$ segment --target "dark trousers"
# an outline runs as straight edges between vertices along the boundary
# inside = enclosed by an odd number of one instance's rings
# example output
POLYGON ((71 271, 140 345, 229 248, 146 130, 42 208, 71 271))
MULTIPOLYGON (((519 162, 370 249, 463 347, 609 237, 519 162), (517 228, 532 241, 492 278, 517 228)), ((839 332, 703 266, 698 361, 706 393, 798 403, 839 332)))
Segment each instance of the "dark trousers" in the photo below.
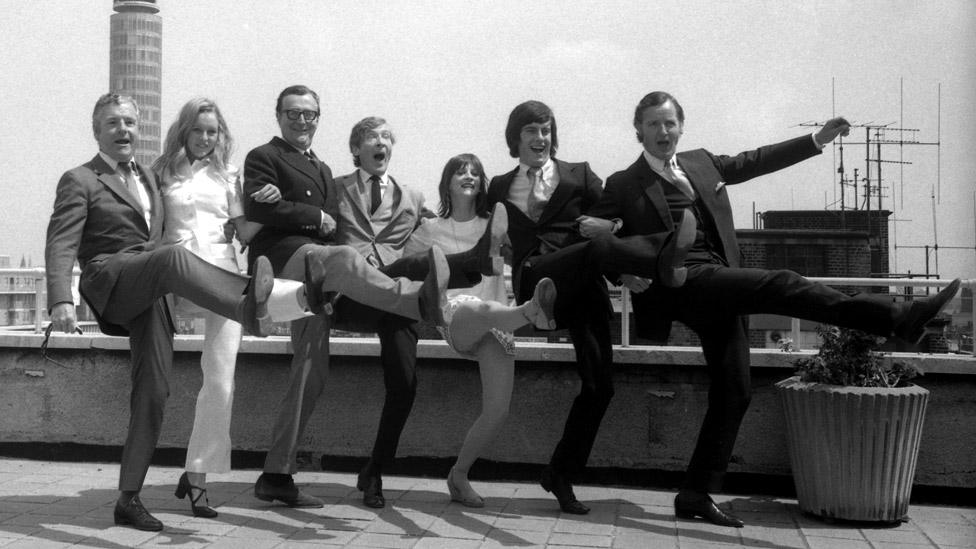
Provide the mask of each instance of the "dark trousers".
POLYGON ((708 407, 688 469, 683 488, 703 492, 713 492, 720 489, 740 426, 751 399, 750 354, 745 315, 762 313, 788 316, 857 329, 883 336, 889 335, 903 308, 889 298, 864 294, 850 296, 821 284, 812 282, 792 271, 732 268, 714 264, 690 265, 687 283, 679 289, 654 288, 633 297, 637 317, 666 315, 685 324, 699 335, 710 379, 708 407))
MULTIPOLYGON (((414 323, 409 319, 372 308, 343 297, 336 301, 334 314, 335 328, 361 332, 375 332, 380 340, 381 348, 380 360, 384 375, 385 397, 370 463, 379 472, 393 463, 401 435, 415 400, 417 383, 416 368, 418 335, 414 323)), ((471 253, 464 252, 445 256, 451 272, 448 288, 459 288, 470 287, 481 280, 476 257, 471 253)), ((429 271, 428 254, 414 254, 400 259, 378 270, 393 278, 401 277, 416 281, 425 279, 429 271)))
POLYGON ((164 246, 148 252, 119 253, 104 260, 120 262, 121 270, 111 298, 99 315, 109 322, 124 327, 129 331, 132 369, 131 375, 130 420, 121 462, 119 490, 138 492, 141 488, 161 431, 165 405, 169 392, 169 377, 172 365, 173 341, 172 324, 164 296, 171 293, 184 297, 209 310, 235 320, 239 320, 241 298, 249 279, 210 264, 182 247, 164 246))
POLYGON ((580 393, 574 400, 565 423, 562 436, 551 457, 550 465, 571 482, 584 468, 595 440, 600 424, 614 394, 612 352, 609 324, 611 309, 606 284, 600 272, 608 258, 604 257, 608 240, 582 242, 551 253, 532 257, 523 265, 518 282, 518 303, 530 300, 535 286, 541 278, 547 277, 552 279, 556 287, 555 315, 558 328, 568 328, 576 355, 577 371, 581 381, 580 393))

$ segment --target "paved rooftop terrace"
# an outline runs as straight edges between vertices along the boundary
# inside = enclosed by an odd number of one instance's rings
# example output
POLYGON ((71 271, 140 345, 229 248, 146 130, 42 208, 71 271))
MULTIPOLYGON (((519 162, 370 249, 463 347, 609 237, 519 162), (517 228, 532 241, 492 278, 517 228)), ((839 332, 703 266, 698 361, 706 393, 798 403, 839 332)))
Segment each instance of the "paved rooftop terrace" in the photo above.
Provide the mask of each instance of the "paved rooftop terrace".
POLYGON ((221 514, 215 519, 192 518, 188 503, 173 496, 180 468, 151 467, 141 499, 166 527, 161 533, 143 532, 112 524, 119 464, 51 462, 0 458, 0 548, 90 547, 112 549, 134 547, 227 547, 232 549, 338 547, 429 548, 652 548, 762 547, 767 548, 924 548, 976 547, 976 508, 912 504, 909 521, 892 526, 824 522, 801 513, 795 500, 756 496, 716 496, 716 500, 748 523, 743 529, 722 528, 700 521, 676 520, 671 509, 674 492, 630 488, 578 486, 576 495, 593 509, 584 517, 561 514, 554 500, 536 484, 505 482, 473 482, 474 487, 487 499, 485 509, 469 509, 450 502, 443 479, 386 476, 383 483, 388 507, 379 511, 362 507, 353 473, 299 472, 295 482, 327 502, 323 509, 293 509, 261 502, 251 495, 258 470, 239 470, 210 477, 210 502, 221 514))

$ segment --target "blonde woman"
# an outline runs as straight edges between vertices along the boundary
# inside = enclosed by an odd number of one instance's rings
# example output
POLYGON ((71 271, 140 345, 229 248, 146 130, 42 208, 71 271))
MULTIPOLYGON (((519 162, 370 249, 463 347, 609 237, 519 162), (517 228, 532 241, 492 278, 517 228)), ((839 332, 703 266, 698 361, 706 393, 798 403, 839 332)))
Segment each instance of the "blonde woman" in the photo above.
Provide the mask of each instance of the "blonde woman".
MULTIPOLYGON (((186 103, 168 131, 163 153, 152 166, 161 180, 165 214, 164 243, 183 246, 210 263, 236 273, 242 272, 227 227, 231 223, 243 245, 261 226, 245 222, 241 189, 236 168, 229 163, 233 142, 225 121, 216 103, 207 98, 195 98, 186 103)), ((230 469, 231 440, 229 435, 234 388, 234 372, 242 331, 240 324, 200 308, 185 300, 179 300, 177 310, 203 315, 206 326, 201 363, 203 383, 197 399, 193 429, 188 446, 184 475, 180 477, 176 492, 179 499, 189 495, 193 516, 211 518, 218 515, 210 506, 206 494, 206 473, 227 473, 230 469)), ((276 187, 269 186, 255 194, 262 200, 278 200, 276 187)))

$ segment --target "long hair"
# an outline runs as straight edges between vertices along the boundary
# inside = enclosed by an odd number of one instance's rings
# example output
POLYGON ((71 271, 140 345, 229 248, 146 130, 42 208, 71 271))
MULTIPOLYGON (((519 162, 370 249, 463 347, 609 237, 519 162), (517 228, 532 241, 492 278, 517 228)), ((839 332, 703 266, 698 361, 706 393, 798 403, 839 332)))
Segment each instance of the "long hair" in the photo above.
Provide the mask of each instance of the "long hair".
POLYGON ((186 145, 193 127, 199 115, 203 113, 213 112, 217 120, 218 128, 217 140, 210 158, 219 175, 229 181, 228 163, 233 147, 233 139, 229 132, 227 125, 217 105, 213 100, 203 97, 191 99, 182 107, 176 121, 168 129, 162 154, 153 164, 153 169, 160 177, 163 184, 188 177, 189 173, 179 173, 180 167, 187 160, 186 145))
POLYGON ((469 166, 479 173, 479 191, 475 203, 475 214, 486 219, 489 215, 487 192, 488 181, 480 159, 476 155, 469 153, 464 153, 451 158, 444 167, 438 188, 440 199, 438 211, 438 216, 444 218, 450 217, 452 210, 450 195, 450 185, 452 177, 459 171, 469 166))

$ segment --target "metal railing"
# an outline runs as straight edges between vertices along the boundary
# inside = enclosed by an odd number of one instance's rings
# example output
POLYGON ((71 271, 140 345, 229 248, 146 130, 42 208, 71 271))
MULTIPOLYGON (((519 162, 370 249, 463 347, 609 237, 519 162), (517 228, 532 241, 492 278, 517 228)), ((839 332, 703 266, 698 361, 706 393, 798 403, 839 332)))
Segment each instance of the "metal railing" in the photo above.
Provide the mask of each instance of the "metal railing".
MULTIPOLYGON (((830 286, 871 287, 888 288, 892 296, 903 295, 897 291, 901 288, 941 288, 951 283, 949 279, 902 278, 853 278, 831 277, 812 277, 808 279, 830 286)), ((35 301, 33 329, 34 333, 42 333, 47 315, 46 280, 44 268, 0 268, 0 276, 33 280, 35 301)), ((621 286, 620 291, 621 308, 621 346, 630 347, 630 316, 631 306, 629 289, 621 286)), ((800 319, 792 318, 791 323, 791 336, 794 348, 799 348, 800 336, 800 319)), ((962 287, 976 291, 976 279, 968 279, 962 281, 962 287)), ((972 307, 971 326, 976 327, 976 307, 972 307)), ((72 274, 77 277, 81 274, 77 267, 72 274)))
MULTIPOLYGON (((890 291, 908 287, 926 287, 941 288, 946 286, 953 280, 949 279, 894 278, 853 278, 831 277, 808 277, 809 280, 830 286, 870 287, 887 287, 890 291)), ((622 337, 621 345, 625 347, 630 346, 630 316, 631 306, 629 289, 621 288, 622 337)), ((800 334, 800 319, 791 318, 791 336, 794 348, 799 350, 800 334)), ((961 287, 976 291, 976 279, 967 279, 962 281, 961 287)), ((976 331, 976 305, 972 309, 971 325, 976 331)), ((895 291, 890 295, 901 295, 895 291)))

